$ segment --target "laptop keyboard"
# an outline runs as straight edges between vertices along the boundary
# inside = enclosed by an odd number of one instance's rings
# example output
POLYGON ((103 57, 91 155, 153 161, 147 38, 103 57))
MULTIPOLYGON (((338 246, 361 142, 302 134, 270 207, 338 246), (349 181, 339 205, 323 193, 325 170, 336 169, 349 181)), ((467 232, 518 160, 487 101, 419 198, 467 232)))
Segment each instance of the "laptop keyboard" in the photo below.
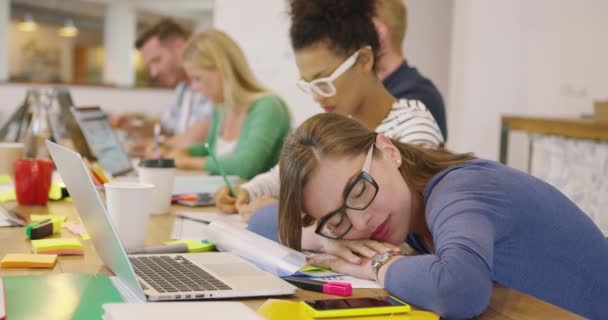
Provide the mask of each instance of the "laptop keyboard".
POLYGON ((156 256, 128 257, 134 268, 136 274, 144 280, 159 292, 163 293, 222 290, 230 290, 231 288, 223 282, 205 271, 201 268, 183 257, 178 255, 173 257, 165 256, 156 256))

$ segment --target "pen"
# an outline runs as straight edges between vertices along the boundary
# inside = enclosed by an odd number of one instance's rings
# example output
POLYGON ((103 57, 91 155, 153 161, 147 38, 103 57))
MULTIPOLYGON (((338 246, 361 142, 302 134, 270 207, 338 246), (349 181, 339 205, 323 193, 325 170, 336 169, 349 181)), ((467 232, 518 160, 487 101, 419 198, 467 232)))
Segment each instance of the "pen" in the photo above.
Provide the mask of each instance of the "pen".
POLYGON ((205 224, 209 225, 211 222, 211 221, 200 219, 192 218, 184 215, 178 214, 176 214, 176 217, 183 219, 188 220, 205 224))
POLYGON ((204 146, 205 149, 210 156, 216 163, 226 185, 232 197, 236 197, 236 194, 228 180, 226 175, 221 164, 216 157, 214 153, 210 148, 208 143, 205 143, 204 146))
POLYGON ((342 282, 327 282, 315 280, 299 277, 287 277, 282 279, 301 289, 335 295, 346 297, 352 295, 352 286, 350 283, 342 282))

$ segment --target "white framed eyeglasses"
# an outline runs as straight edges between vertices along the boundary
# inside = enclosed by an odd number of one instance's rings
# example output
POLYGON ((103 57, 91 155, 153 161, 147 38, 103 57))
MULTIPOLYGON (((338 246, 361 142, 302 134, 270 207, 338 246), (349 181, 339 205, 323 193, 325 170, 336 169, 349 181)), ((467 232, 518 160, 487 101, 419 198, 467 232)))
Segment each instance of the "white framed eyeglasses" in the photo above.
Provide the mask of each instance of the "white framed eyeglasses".
MULTIPOLYGON (((354 65, 362 48, 353 53, 350 57, 345 60, 330 76, 313 80, 309 82, 301 79, 296 82, 297 86, 305 93, 311 95, 314 93, 320 96, 325 97, 330 97, 336 94, 336 89, 333 83, 336 79, 344 73, 354 65)), ((364 47, 369 49, 369 46, 364 47)))

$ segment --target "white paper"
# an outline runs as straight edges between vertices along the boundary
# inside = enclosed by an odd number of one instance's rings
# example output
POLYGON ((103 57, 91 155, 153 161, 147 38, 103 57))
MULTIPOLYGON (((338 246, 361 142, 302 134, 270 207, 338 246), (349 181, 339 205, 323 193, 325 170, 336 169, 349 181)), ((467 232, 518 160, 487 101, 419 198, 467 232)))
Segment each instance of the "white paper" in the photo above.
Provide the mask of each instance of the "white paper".
MULTIPOLYGON (((214 193, 221 187, 225 185, 225 183, 222 176, 198 175, 200 176, 176 176, 174 182, 173 194, 196 193, 214 193)), ((232 187, 238 186, 239 178, 238 176, 227 176, 227 180, 230 182, 232 187)))
POLYGON ((22 226, 26 223, 23 220, 16 216, 15 215, 11 215, 5 208, 1 207, 0 208, 0 227, 9 227, 18 226, 22 226))
POLYGON ((333 281, 346 282, 351 284, 352 288, 377 288, 381 289, 384 287, 375 281, 362 279, 351 276, 345 275, 338 275, 340 276, 335 276, 318 278, 314 278, 315 280, 326 281, 324 282, 333 281))
POLYGON ((261 268, 280 277, 292 275, 306 265, 306 258, 304 254, 282 245, 248 230, 235 227, 220 221, 216 221, 211 223, 208 228, 209 241, 213 243, 219 250, 233 253, 251 262, 261 268))
POLYGON ((203 220, 211 222, 218 221, 227 223, 241 229, 245 229, 247 225, 240 217, 238 214, 229 214, 217 212, 193 212, 184 211, 180 212, 176 212, 176 216, 174 220, 172 232, 172 239, 206 240, 208 240, 207 229, 204 223, 181 218, 178 216, 183 216, 195 219, 203 220))
POLYGON ((137 303, 107 303, 103 305, 104 315, 104 319, 119 320, 143 319, 150 320, 183 319, 216 319, 261 320, 264 318, 241 302, 213 301, 200 302, 194 301, 187 302, 159 302, 137 303))

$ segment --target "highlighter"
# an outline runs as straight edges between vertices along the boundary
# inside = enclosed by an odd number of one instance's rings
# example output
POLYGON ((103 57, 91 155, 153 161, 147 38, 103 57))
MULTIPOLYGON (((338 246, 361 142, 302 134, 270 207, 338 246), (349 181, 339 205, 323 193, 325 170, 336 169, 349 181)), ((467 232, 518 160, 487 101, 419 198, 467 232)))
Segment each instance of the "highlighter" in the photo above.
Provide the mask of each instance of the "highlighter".
POLYGON ((51 219, 47 219, 40 222, 35 222, 30 224, 25 228, 25 232, 28 237, 33 240, 40 239, 47 237, 55 233, 59 233, 61 228, 61 221, 51 219))
POLYGON ((286 281, 301 289, 323 293, 341 296, 346 297, 352 295, 352 286, 350 283, 342 282, 327 282, 292 276, 283 278, 286 281))

